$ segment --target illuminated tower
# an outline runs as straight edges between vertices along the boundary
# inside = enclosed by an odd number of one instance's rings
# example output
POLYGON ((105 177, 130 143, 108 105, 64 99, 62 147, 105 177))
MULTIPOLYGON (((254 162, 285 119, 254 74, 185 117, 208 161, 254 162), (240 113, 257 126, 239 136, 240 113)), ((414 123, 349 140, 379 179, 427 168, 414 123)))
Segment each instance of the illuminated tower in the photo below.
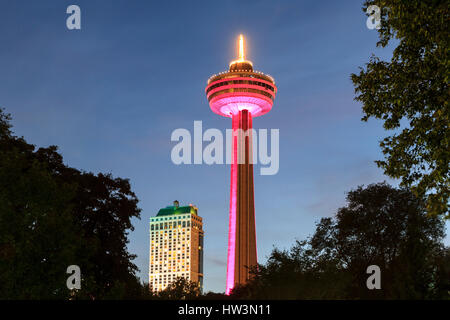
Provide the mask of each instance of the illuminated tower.
POLYGON ((238 59, 231 62, 228 71, 213 76, 207 81, 206 94, 212 111, 222 116, 231 118, 233 135, 232 144, 231 184, 230 193, 229 230, 227 265, 226 294, 230 293, 231 289, 238 284, 244 284, 249 278, 249 267, 255 266, 257 262, 254 199, 252 138, 252 119, 265 114, 271 110, 277 89, 273 78, 260 72, 253 70, 252 62, 245 59, 244 50, 244 39, 240 34, 238 49, 238 59))

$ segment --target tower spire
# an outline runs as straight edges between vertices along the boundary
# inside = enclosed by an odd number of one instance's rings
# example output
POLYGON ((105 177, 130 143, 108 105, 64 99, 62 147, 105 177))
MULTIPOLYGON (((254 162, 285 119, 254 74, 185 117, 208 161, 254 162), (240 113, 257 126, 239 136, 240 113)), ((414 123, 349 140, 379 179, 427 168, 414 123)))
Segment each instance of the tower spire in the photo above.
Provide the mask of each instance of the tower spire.
POLYGON ((242 34, 240 34, 239 39, 239 60, 241 61, 245 61, 244 44, 244 38, 242 34))
POLYGON ((253 66, 251 61, 245 59, 244 38, 245 37, 241 34, 239 35, 238 44, 238 58, 235 60, 231 61, 229 67, 230 67, 230 71, 245 70, 253 71, 253 66))

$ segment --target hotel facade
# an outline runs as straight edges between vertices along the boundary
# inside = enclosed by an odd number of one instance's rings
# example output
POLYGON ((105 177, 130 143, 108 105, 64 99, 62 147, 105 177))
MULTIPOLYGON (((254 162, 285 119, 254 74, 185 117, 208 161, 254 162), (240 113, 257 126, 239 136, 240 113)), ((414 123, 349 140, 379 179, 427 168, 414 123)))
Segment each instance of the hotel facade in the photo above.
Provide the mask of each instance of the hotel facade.
POLYGON ((175 201, 173 206, 168 206, 159 210, 158 214, 154 217, 150 217, 150 226, 149 283, 153 291, 160 291, 165 289, 168 285, 179 277, 198 283, 201 289, 203 289, 203 243, 204 235, 202 218, 198 214, 198 208, 192 205, 184 206, 179 206, 178 201, 175 201))

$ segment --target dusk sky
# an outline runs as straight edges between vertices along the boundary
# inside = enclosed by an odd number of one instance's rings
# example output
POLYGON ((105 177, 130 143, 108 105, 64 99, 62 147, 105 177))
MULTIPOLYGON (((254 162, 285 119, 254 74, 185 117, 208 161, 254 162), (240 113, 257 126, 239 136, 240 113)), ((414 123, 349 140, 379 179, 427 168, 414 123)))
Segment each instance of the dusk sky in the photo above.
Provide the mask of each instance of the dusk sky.
POLYGON ((218 128, 223 132, 231 126, 231 120, 218 116, 210 110, 204 91, 207 79, 213 74, 226 70, 230 61, 236 58, 236 39, 241 32, 246 37, 247 55, 255 69, 274 76, 278 90, 272 112, 253 121, 254 128, 280 129, 280 169, 276 175, 260 176, 259 166, 255 166, 255 210, 259 262, 264 262, 274 247, 287 249, 298 239, 304 239, 314 232, 315 223, 322 217, 331 216, 345 203, 346 192, 358 186, 384 181, 397 185, 396 181, 387 178, 373 161, 383 158, 378 143, 387 134, 380 121, 361 122, 361 105, 353 100, 355 95, 350 76, 368 61, 371 53, 388 60, 393 48, 376 48, 377 32, 367 28, 361 1, 97 1, 12 1, 0 0, 0 106, 12 115, 15 133, 38 147, 57 145, 67 165, 87 171, 111 173, 116 177, 128 178, 140 202, 141 220, 134 220, 135 231, 130 233, 129 251, 138 255, 134 262, 140 269, 139 277, 148 282, 149 218, 177 199, 182 205, 195 204, 204 222, 205 238, 205 291, 223 292, 225 288, 230 172, 230 165, 174 165, 169 157, 175 143, 169 139, 176 128, 185 128, 192 132, 195 119, 203 121, 203 129, 218 128), (66 9, 71 3, 81 7, 81 30, 68 30, 66 9))

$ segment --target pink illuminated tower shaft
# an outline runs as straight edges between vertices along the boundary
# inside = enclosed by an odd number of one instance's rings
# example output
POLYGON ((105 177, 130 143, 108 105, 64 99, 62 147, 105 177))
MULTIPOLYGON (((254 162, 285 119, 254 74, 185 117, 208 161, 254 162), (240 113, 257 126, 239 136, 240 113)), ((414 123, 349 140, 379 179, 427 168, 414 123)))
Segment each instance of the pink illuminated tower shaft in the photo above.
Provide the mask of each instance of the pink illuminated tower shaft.
POLYGON ((252 118, 267 114, 272 108, 277 89, 273 78, 258 71, 254 71, 252 62, 245 59, 244 53, 243 36, 239 37, 239 58, 231 62, 228 71, 210 77, 205 91, 212 111, 219 115, 231 118, 233 131, 230 198, 229 229, 226 286, 226 294, 230 294, 231 290, 237 285, 246 283, 250 277, 249 270, 257 265, 257 257, 255 223, 252 135, 252 118))
POLYGON ((232 115, 232 126, 233 130, 231 176, 230 199, 229 229, 226 288, 226 294, 229 294, 232 288, 237 284, 244 284, 249 278, 249 268, 257 265, 256 233, 255 228, 255 221, 253 177, 252 144, 252 114, 247 110, 243 110, 232 115))

